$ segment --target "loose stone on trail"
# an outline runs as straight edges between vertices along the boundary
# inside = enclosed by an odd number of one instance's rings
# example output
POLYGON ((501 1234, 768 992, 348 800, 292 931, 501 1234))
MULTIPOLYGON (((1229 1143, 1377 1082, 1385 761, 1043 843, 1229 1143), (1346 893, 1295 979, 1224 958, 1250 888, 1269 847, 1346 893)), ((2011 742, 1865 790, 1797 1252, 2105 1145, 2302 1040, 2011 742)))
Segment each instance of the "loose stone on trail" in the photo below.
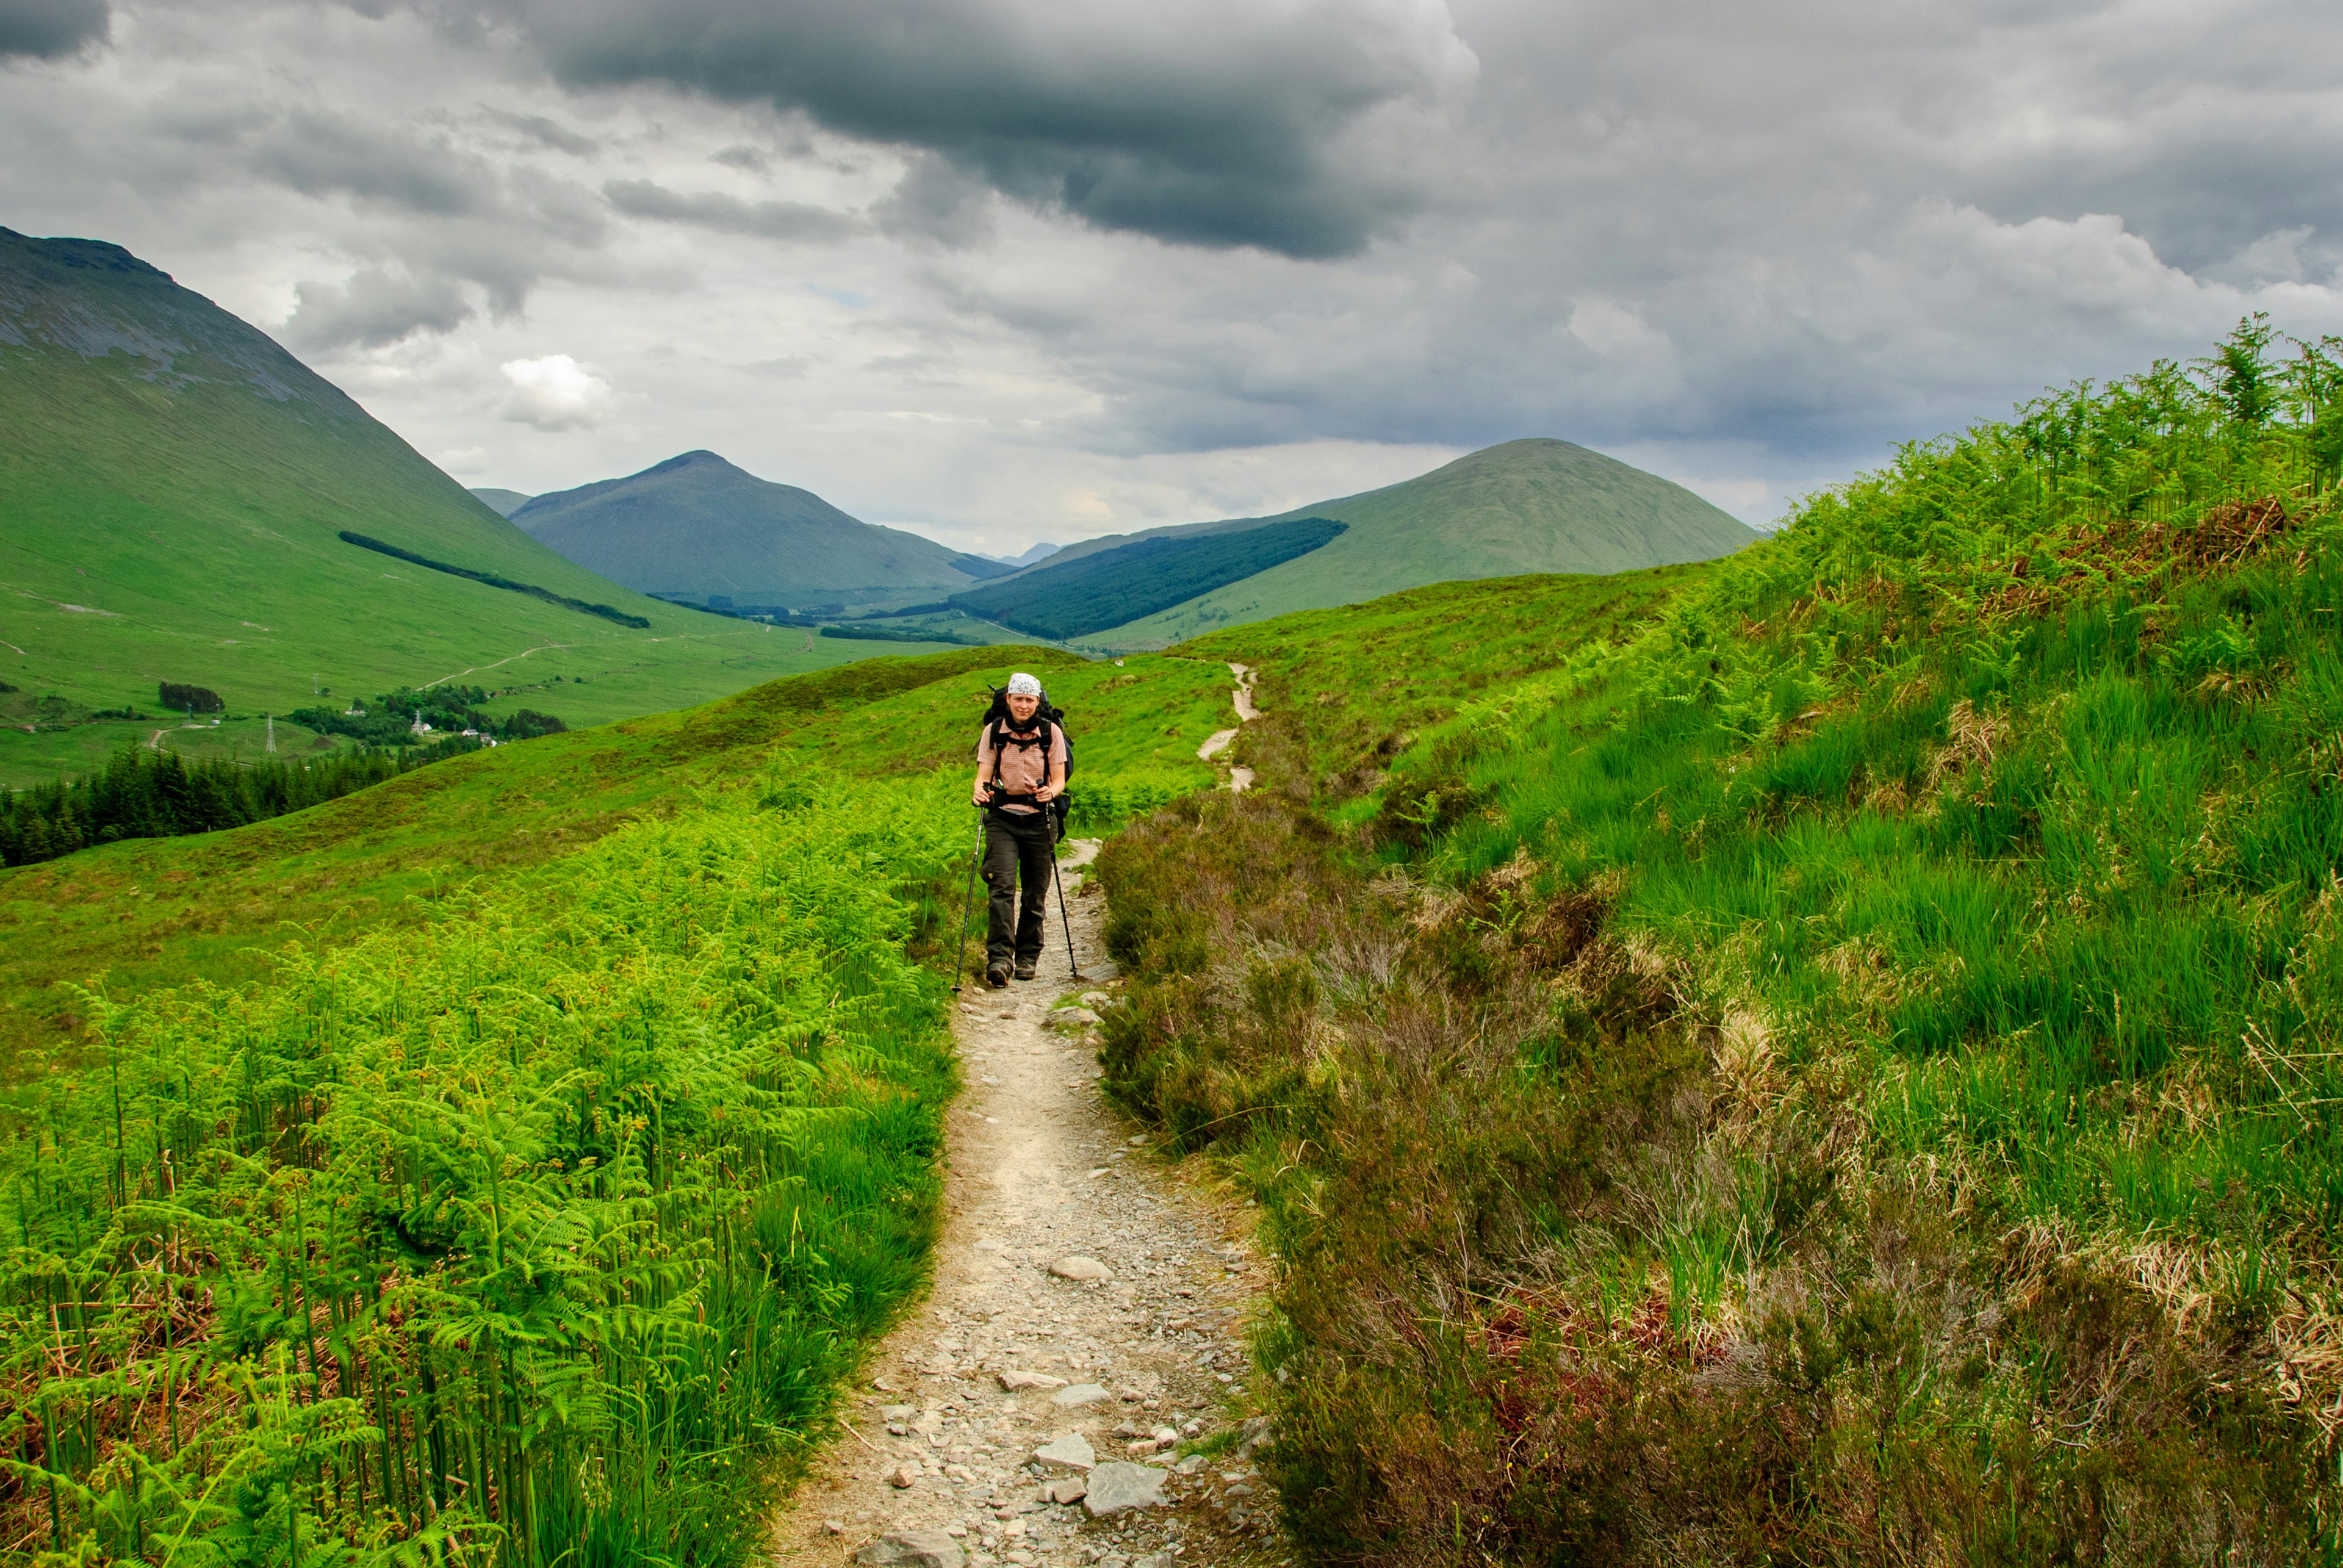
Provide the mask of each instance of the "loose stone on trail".
POLYGON ((1091 1518, 1101 1518, 1135 1508, 1149 1508, 1165 1505, 1162 1489, 1168 1472, 1159 1468, 1119 1461, 1099 1464, 1090 1472, 1083 1506, 1091 1518))
POLYGON ((1005 1392, 1017 1392, 1029 1389, 1061 1389, 1067 1386, 1067 1380, 1042 1373, 1019 1370, 1011 1370, 999 1372, 999 1382, 1005 1392))
POLYGON ((1044 1489, 1044 1494, 1051 1503, 1061 1505, 1081 1502, 1086 1496, 1088 1484, 1086 1475, 1072 1475, 1048 1483, 1044 1489))
POLYGON ((1091 1282, 1110 1280, 1112 1276, 1111 1271, 1097 1260, 1078 1255, 1059 1258, 1049 1265, 1049 1272, 1058 1277, 1079 1282, 1091 1282))
POLYGON ((1051 1404, 1061 1408, 1076 1408, 1112 1399, 1114 1395, 1103 1386, 1093 1383, 1082 1383, 1062 1388, 1051 1395, 1051 1404))
POLYGON ((1096 1463, 1095 1450, 1081 1433, 1067 1433, 1037 1449, 1034 1453, 1035 1460, 1047 1467, 1088 1471, 1096 1463))
POLYGON ((940 1530, 910 1530, 888 1533, 862 1548, 856 1555, 856 1562, 876 1568, 962 1568, 967 1555, 959 1543, 940 1530))

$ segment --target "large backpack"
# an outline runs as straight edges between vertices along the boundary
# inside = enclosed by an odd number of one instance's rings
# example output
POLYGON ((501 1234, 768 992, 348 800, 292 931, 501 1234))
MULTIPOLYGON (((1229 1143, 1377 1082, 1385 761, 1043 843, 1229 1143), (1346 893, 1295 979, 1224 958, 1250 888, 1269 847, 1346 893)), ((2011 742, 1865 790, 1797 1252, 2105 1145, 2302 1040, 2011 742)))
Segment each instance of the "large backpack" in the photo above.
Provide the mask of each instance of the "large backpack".
MULTIPOLYGON (((1036 716, 1040 722, 1037 743, 1043 748, 1045 759, 1053 733, 1063 738, 1066 749, 1066 781, 1070 787, 1074 767, 1074 749, 1070 732, 1065 729, 1065 712, 1052 705, 1044 689, 1040 697, 1036 716)), ((999 760, 1006 745, 1018 743, 1010 739, 1007 727, 1011 717, 1007 704, 1007 687, 988 688, 992 697, 984 720, 995 750, 993 783, 1000 784, 999 760)), ((1062 792, 1044 808, 1052 815, 1056 839, 1064 839, 1071 803, 1069 793, 1062 792)))

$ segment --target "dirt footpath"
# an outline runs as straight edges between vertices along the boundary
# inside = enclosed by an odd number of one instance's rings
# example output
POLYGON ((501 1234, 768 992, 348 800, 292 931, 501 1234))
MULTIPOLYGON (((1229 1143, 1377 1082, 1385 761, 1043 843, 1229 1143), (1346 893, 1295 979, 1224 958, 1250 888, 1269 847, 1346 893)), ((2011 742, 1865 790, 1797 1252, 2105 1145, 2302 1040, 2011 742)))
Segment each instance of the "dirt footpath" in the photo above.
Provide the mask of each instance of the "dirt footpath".
POLYGON ((1082 874, 1099 845, 1079 840, 1062 864, 1082 982, 1070 980, 1055 910, 1038 980, 965 992, 955 1022, 967 1090, 949 1117, 947 1218, 931 1299, 890 1335, 847 1409, 840 1432, 776 1521, 776 1561, 782 1564, 999 1563, 1139 1568, 1284 1562, 1249 1451, 1262 1424, 1247 1422, 1244 1315, 1268 1282, 1247 1243, 1246 1212, 1186 1181, 1101 1101, 1091 1024, 1117 989, 1099 939, 1103 902, 1082 874))

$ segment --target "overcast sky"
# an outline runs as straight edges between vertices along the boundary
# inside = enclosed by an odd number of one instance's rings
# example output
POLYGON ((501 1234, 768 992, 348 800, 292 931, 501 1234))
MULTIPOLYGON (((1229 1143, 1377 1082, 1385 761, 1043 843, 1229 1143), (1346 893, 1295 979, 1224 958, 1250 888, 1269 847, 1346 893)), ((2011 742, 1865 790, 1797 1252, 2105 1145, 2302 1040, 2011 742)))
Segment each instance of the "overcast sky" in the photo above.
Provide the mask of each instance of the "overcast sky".
POLYGON ((0 226, 118 241, 277 337, 465 483, 541 492, 626 472, 700 447, 860 515, 997 553, 1141 526, 1270 511, 1405 477, 1473 447, 1526 435, 1568 437, 1676 478, 1753 523, 1915 438, 1996 414, 2045 385, 2197 354, 2250 309, 2300 337, 2343 331, 2343 5, 2305 3, 1559 3, 1555 0, 0 0, 0 226))

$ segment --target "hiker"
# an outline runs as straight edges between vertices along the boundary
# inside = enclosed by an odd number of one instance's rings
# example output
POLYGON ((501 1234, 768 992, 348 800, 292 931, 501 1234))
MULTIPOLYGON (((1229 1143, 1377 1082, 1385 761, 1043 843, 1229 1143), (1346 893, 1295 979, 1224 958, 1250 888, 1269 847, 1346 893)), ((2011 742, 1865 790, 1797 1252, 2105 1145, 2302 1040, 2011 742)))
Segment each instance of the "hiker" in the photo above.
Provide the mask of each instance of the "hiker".
POLYGON ((1070 755, 1062 729, 1043 710, 1042 687, 1035 675, 1014 673, 979 738, 973 793, 974 804, 985 809, 983 875, 990 893, 986 980, 995 990, 1007 986, 1011 974, 1020 980, 1034 979, 1041 950, 1047 897, 1053 869, 1059 815, 1051 806, 1064 791, 1070 755))

